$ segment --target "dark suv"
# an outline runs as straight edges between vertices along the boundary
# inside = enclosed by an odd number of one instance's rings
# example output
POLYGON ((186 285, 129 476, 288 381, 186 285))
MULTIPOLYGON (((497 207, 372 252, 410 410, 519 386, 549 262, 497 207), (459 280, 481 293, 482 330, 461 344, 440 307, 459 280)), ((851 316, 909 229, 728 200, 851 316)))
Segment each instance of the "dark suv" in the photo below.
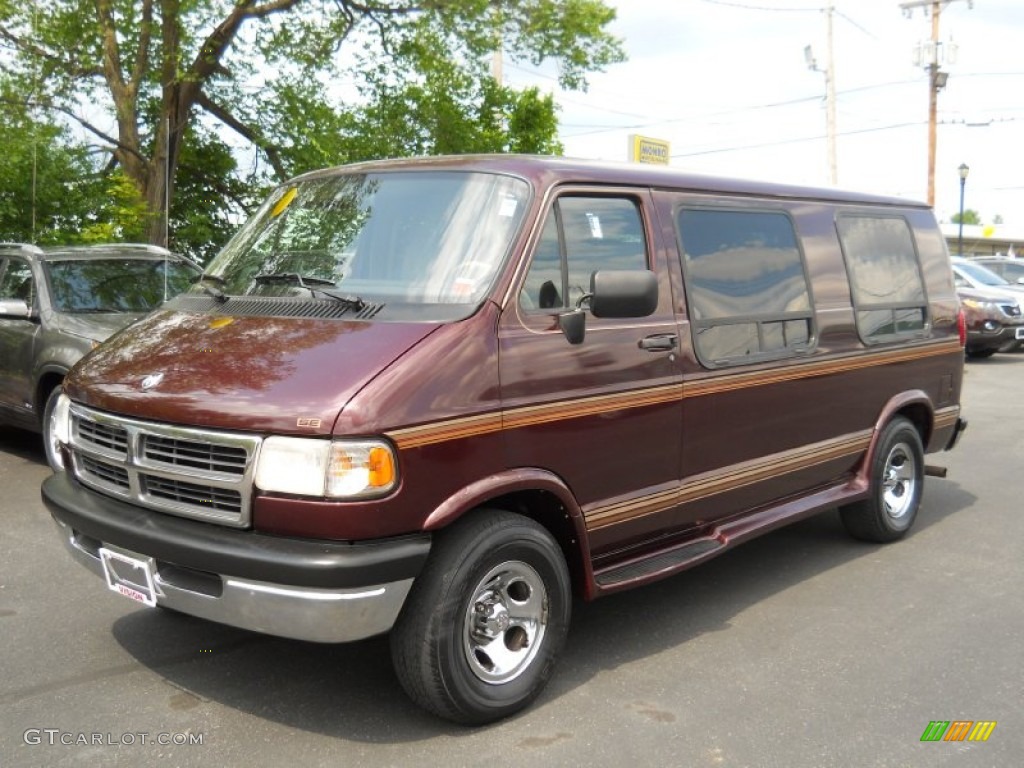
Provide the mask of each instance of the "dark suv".
POLYGON ((61 469, 60 453, 55 452, 48 427, 50 414, 65 375, 80 358, 114 333, 187 288, 201 273, 200 268, 187 259, 156 246, 124 244, 46 248, 16 243, 0 243, 0 422, 44 432, 47 458, 53 468, 61 469))

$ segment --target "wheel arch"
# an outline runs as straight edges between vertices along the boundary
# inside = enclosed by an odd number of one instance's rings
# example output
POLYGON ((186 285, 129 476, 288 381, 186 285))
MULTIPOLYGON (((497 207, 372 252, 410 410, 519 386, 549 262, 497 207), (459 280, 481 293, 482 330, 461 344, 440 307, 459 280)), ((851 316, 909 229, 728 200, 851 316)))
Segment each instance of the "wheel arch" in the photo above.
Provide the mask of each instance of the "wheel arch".
POLYGON ((588 600, 595 596, 594 582, 585 523, 582 511, 570 489, 558 476, 546 470, 535 468, 519 468, 492 475, 472 483, 450 497, 430 513, 422 526, 425 531, 439 531, 468 514, 486 514, 487 509, 498 509, 520 514, 536 522, 549 532, 562 550, 572 581, 574 593, 588 600))
POLYGON ((874 425, 870 443, 856 474, 856 484, 866 490, 870 487, 870 469, 876 453, 878 444, 884 429, 890 422, 899 417, 906 418, 915 428, 921 440, 922 448, 926 452, 934 427, 934 407, 930 397, 923 390, 910 390, 891 398, 881 410, 874 425))
POLYGON ((37 377, 33 395, 34 403, 34 409, 38 424, 42 425, 44 409, 48 398, 53 389, 61 385, 69 370, 65 367, 54 364, 47 364, 42 367, 37 377))

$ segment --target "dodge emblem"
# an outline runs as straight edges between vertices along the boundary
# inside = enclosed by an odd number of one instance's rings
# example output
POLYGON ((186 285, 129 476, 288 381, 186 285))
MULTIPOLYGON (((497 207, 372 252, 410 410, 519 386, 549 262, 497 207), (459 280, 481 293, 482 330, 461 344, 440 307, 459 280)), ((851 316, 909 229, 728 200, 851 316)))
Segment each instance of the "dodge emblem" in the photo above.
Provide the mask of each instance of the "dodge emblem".
POLYGON ((154 388, 160 384, 164 377, 164 373, 151 374, 143 378, 141 382, 141 389, 145 391, 154 388))

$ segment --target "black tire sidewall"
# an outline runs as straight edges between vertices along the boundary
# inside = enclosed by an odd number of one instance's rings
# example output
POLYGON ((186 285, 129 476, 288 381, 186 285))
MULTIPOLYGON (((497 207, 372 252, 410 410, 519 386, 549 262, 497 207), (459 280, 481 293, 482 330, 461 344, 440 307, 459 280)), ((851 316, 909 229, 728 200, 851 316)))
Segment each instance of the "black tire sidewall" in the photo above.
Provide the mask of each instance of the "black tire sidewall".
POLYGON ((875 486, 874 511, 879 523, 894 533, 903 534, 911 528, 919 511, 923 490, 924 468, 924 455, 920 435, 912 424, 908 420, 901 418, 891 422, 878 446, 872 470, 872 482, 875 486), (886 512, 884 501, 884 474, 889 455, 895 446, 901 443, 909 447, 915 464, 915 479, 911 509, 901 518, 895 519, 886 512))
POLYGON ((539 694, 551 674, 555 660, 565 642, 571 610, 571 591, 568 573, 561 551, 553 540, 541 529, 521 525, 496 528, 487 531, 462 552, 440 601, 438 620, 437 668, 452 702, 462 714, 463 722, 484 722, 496 719, 522 708, 539 694), (465 614, 477 586, 490 569, 500 564, 515 561, 526 563, 536 571, 544 583, 548 602, 548 621, 541 647, 527 669, 511 681, 498 684, 487 683, 476 676, 466 658, 463 643, 465 614))

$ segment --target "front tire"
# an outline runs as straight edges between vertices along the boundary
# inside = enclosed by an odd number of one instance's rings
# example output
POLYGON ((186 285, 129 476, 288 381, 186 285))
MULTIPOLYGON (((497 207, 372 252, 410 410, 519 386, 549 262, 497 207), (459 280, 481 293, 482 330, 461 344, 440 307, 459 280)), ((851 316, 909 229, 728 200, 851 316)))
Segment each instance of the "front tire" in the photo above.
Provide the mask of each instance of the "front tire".
POLYGON ((461 724, 482 724, 503 718, 527 706, 540 692, 552 674, 555 659, 565 643, 571 612, 571 586, 567 567, 559 545, 545 528, 521 515, 495 510, 480 510, 438 534, 428 563, 414 584, 391 635, 392 664, 404 689, 416 703, 438 716, 461 724))
POLYGON ((924 479, 924 454, 920 435, 912 423, 904 417, 897 417, 886 425, 877 443, 870 472, 871 495, 866 499, 843 507, 840 511, 842 521, 848 532, 855 538, 871 542, 884 543, 894 541, 904 536, 913 524, 919 509, 924 479))

